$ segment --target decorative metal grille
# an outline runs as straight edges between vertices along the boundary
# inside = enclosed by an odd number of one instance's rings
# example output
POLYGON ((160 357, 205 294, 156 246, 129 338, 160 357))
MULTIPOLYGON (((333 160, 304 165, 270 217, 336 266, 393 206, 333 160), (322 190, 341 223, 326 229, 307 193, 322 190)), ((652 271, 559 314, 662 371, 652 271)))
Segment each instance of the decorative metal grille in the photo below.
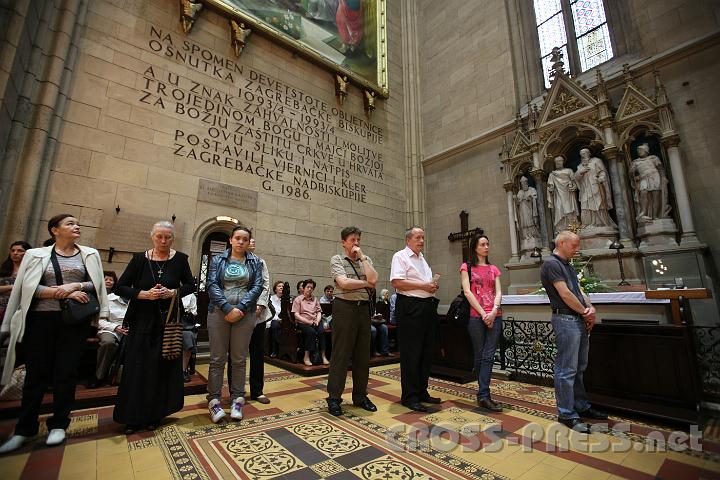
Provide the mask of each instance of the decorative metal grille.
POLYGON ((693 326, 695 342, 695 349, 699 370, 702 392, 704 397, 709 400, 720 401, 720 323, 713 326, 693 326))
POLYGON ((515 372, 516 378, 534 383, 547 384, 552 384, 553 379, 554 361, 556 351, 555 338, 550 321, 522 321, 516 320, 511 316, 504 320, 503 335, 507 343, 504 352, 506 367, 515 372))
POLYGON ((209 263, 209 257, 206 253, 202 255, 200 270, 198 285, 197 287, 199 292, 206 292, 206 287, 207 278, 209 263))

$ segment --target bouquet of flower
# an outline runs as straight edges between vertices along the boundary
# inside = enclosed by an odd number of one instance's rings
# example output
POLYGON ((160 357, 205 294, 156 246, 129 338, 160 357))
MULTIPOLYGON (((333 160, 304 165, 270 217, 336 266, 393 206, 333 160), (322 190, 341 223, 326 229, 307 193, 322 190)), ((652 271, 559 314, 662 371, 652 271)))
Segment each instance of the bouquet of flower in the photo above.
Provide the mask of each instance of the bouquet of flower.
MULTIPOLYGON (((570 261, 571 266, 573 267, 577 274, 578 281, 583 291, 588 294, 591 293, 598 293, 615 291, 615 289, 603 283, 600 277, 596 274, 592 268, 591 258, 585 259, 578 257, 573 257, 570 261)), ((531 294, 546 294, 545 288, 543 286, 531 294)))

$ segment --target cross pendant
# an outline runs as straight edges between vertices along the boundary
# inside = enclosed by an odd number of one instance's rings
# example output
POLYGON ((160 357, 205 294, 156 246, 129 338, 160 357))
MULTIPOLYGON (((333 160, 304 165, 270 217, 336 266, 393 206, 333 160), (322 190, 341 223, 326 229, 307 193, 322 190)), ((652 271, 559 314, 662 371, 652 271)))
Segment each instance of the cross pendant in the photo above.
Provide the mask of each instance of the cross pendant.
POLYGON ((158 271, 158 276, 161 277, 163 273, 163 272, 162 268, 159 268, 158 271))

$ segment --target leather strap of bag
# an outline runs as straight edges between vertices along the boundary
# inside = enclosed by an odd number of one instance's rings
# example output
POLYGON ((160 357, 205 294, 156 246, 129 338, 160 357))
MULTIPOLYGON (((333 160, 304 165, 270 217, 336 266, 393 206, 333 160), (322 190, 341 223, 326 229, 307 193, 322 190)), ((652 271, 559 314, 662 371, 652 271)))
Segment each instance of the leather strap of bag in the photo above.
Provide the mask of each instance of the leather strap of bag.
POLYGON ((64 282, 59 264, 56 253, 54 247, 51 250, 51 260, 53 267, 55 275, 56 281, 57 286, 60 286, 64 284, 64 282))
MULTIPOLYGON (((368 294, 369 308, 369 314, 371 318, 374 312, 375 304, 374 306, 375 300, 375 295, 371 289, 365 286, 364 288, 368 294)), ((356 276, 360 281, 360 276, 352 261, 349 257, 345 256, 345 260, 347 260, 356 275, 356 276)))
MULTIPOLYGON (((64 281, 62 275, 61 270, 54 247, 51 250, 51 260, 53 267, 56 279, 57 286, 60 286, 64 284, 64 281)), ((85 276, 83 280, 84 281, 90 280, 89 274, 86 266, 85 271, 85 276)))
POLYGON ((177 290, 173 290, 173 295, 171 299, 170 306, 165 320, 165 324, 174 323, 171 320, 173 313, 176 308, 177 300, 177 290))

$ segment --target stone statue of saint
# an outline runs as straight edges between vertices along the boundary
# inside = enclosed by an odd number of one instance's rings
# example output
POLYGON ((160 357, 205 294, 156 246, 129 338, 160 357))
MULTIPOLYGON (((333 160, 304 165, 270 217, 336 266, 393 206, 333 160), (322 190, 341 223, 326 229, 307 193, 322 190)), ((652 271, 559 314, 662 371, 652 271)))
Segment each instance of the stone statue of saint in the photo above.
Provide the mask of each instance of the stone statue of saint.
POLYGON ((527 177, 523 176, 519 179, 521 188, 515 196, 515 201, 517 214, 516 217, 521 240, 540 239, 539 216, 537 205, 537 190, 533 187, 529 186, 527 177))
POLYGON ((613 206, 608 173, 602 160, 596 157, 591 157, 590 149, 584 148, 580 150, 581 162, 575 173, 575 179, 578 186, 581 211, 581 222, 584 227, 616 227, 608 212, 613 206))
POLYGON ((646 223, 656 219, 667 218, 670 210, 668 202, 668 181, 661 161, 657 156, 649 154, 649 144, 642 144, 637 147, 638 158, 634 159, 630 168, 630 174, 633 178, 634 190, 634 195, 637 211, 637 222, 646 223))
POLYGON ((553 224, 555 233, 567 229, 569 225, 578 222, 579 212, 575 191, 577 190, 574 173, 571 168, 564 167, 564 157, 558 156, 554 158, 556 169, 549 174, 547 190, 548 206, 553 212, 553 224))

